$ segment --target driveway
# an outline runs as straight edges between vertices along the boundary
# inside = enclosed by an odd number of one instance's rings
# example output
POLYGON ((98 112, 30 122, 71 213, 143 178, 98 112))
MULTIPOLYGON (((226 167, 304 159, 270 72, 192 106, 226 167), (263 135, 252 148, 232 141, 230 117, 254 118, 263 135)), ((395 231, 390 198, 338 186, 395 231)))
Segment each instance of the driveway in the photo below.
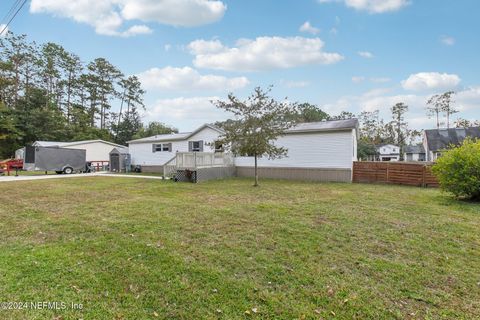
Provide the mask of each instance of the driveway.
POLYGON ((108 177, 136 178, 148 179, 152 179, 163 180, 163 177, 155 176, 134 175, 120 174, 116 174, 104 172, 97 172, 93 173, 71 174, 57 174, 45 175, 23 176, 13 176, 15 175, 7 176, 0 176, 0 182, 26 181, 32 180, 55 179, 82 178, 80 177, 93 177, 97 176, 108 177))

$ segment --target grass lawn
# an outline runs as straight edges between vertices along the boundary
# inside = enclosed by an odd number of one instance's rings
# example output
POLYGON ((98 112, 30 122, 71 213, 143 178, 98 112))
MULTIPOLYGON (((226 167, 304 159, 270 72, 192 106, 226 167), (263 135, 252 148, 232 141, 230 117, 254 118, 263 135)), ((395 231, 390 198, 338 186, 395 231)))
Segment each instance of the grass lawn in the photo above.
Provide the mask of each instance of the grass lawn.
POLYGON ((437 190, 395 186, 351 184, 324 184, 263 180, 260 188, 252 188, 250 180, 239 179, 193 184, 130 178, 91 177, 60 180, 22 181, 8 184, 9 192, 0 192, 0 301, 54 301, 68 303, 65 310, 0 310, 0 319, 360 319, 480 319, 480 204, 455 201, 437 190), (69 308, 71 303, 83 304, 81 310, 69 308))

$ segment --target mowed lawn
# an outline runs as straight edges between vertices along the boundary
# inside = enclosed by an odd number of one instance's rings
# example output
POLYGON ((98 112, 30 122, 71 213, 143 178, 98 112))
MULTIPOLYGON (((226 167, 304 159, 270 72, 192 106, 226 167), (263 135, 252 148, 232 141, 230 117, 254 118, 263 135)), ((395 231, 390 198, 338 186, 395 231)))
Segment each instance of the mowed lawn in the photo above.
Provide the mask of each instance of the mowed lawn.
POLYGON ((128 178, 93 177, 83 178, 4 183, 0 195, 0 301, 29 301, 64 302, 68 306, 63 310, 0 310, 0 319, 387 319, 480 319, 480 205, 455 200, 437 190, 408 187, 354 184, 327 184, 264 180, 259 188, 252 188, 250 180, 236 179, 195 184, 128 178), (82 304, 82 309, 71 309, 70 303, 82 304))

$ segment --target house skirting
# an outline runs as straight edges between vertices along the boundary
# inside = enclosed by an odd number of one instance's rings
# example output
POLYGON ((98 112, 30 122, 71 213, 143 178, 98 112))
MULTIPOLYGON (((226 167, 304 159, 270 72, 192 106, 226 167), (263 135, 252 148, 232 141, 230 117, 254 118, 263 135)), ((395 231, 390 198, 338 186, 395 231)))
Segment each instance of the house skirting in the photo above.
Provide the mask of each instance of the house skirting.
MULTIPOLYGON (((258 167, 258 173, 260 178, 286 179, 291 180, 304 180, 309 181, 332 182, 352 182, 352 170, 348 168, 310 168, 288 167, 258 167)), ((250 167, 236 166, 236 173, 238 177, 254 177, 254 167, 250 167)))
POLYGON ((141 168, 142 172, 147 173, 158 173, 163 174, 163 166, 161 165, 141 165, 141 168))

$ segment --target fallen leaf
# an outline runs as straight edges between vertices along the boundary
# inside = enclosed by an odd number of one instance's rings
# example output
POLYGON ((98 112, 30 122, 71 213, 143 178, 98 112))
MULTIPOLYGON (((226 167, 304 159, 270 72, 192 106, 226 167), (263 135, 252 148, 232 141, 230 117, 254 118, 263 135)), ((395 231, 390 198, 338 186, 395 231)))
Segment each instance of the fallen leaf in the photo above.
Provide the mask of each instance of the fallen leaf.
POLYGON ((317 314, 321 314, 321 310, 317 309, 316 309, 313 311, 317 314))
POLYGON ((255 307, 251 309, 253 313, 257 313, 258 311, 259 310, 255 307))
POLYGON ((244 312, 246 315, 250 315, 252 313, 248 310, 247 310, 244 312))
POLYGON ((222 313, 222 310, 220 309, 216 309, 217 314, 218 313, 222 313))
POLYGON ((153 314, 156 318, 157 317, 160 315, 158 313, 154 311, 153 314))

